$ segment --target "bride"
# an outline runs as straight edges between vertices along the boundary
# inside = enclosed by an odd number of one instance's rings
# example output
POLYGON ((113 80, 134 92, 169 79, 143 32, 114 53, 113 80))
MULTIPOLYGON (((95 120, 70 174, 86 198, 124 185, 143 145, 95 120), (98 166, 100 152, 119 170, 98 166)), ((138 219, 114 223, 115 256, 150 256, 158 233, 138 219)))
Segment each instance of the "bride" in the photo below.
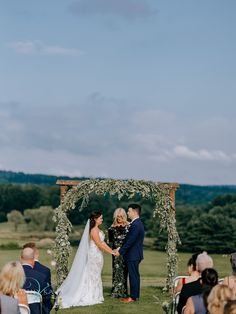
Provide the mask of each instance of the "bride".
POLYGON ((103 255, 102 251, 113 254, 112 250, 104 241, 105 235, 99 228, 103 221, 102 212, 93 212, 88 220, 83 233, 78 250, 77 251, 70 271, 67 277, 57 291, 58 297, 58 303, 61 308, 68 308, 74 306, 82 306, 98 304, 104 302, 101 274, 103 266, 103 255))

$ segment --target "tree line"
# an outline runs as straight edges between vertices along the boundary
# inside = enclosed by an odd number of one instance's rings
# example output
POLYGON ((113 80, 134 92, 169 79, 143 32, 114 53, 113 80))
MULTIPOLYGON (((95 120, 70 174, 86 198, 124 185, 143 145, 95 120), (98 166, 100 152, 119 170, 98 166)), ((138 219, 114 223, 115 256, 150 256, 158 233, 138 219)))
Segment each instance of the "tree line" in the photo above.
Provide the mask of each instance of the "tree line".
MULTIPOLYGON (((207 204, 199 206, 195 205, 178 205, 176 212, 176 222, 181 241, 181 245, 178 245, 178 250, 186 252, 196 252, 204 250, 208 251, 210 253, 223 253, 227 254, 236 251, 236 193, 232 194, 226 194, 218 196, 207 204)), ((163 250, 165 246, 167 236, 165 233, 159 235, 155 242, 155 248, 159 250, 163 250)), ((156 228, 158 230, 158 222, 156 228)))
MULTIPOLYGON (((206 250, 209 252, 228 253, 235 250, 236 232, 236 187, 232 186, 212 187, 203 187, 197 186, 181 185, 176 194, 176 223, 182 244, 178 246, 178 251, 194 252, 192 251, 206 250)), ((53 215, 53 208, 56 208, 60 202, 60 194, 59 187, 55 185, 13 184, 0 184, 0 222, 10 220, 14 223, 14 219, 27 223, 30 229, 47 230, 52 229, 56 226, 50 223, 53 215), (16 213, 14 211, 12 216, 12 210, 21 213, 21 218, 16 218, 16 213)), ((104 222, 103 226, 105 230, 111 225, 114 210, 118 207, 122 207, 126 209, 130 202, 138 202, 142 207, 142 219, 144 223, 147 236, 155 239, 154 248, 160 250, 165 250, 167 236, 165 232, 159 233, 160 228, 158 219, 153 219, 153 210, 154 204, 151 200, 141 199, 138 193, 133 199, 123 198, 120 200, 115 196, 101 196, 93 195, 87 207, 81 213, 79 202, 75 209, 68 213, 68 216, 73 225, 81 225, 85 224, 90 212, 94 210, 102 210, 104 217, 104 222)), ((16 229, 18 223, 15 223, 16 229)))
POLYGON ((17 210, 22 213, 27 209, 39 208, 41 206, 50 206, 55 209, 60 203, 60 197, 59 190, 58 186, 42 186, 30 184, 0 184, 0 222, 3 222, 7 220, 7 214, 13 210, 17 210))

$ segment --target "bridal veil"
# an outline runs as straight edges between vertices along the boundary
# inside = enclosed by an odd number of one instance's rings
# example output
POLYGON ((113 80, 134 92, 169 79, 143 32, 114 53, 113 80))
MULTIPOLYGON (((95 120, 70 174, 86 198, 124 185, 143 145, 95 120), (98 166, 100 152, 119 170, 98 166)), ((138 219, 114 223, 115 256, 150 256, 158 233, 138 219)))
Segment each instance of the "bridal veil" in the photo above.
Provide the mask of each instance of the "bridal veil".
POLYGON ((57 290, 58 298, 57 303, 59 303, 60 307, 65 308, 73 306, 75 301, 75 295, 79 295, 82 288, 82 279, 87 261, 88 261, 89 244, 90 240, 89 235, 90 220, 88 220, 85 227, 80 243, 73 262, 71 268, 67 277, 60 287, 57 290))

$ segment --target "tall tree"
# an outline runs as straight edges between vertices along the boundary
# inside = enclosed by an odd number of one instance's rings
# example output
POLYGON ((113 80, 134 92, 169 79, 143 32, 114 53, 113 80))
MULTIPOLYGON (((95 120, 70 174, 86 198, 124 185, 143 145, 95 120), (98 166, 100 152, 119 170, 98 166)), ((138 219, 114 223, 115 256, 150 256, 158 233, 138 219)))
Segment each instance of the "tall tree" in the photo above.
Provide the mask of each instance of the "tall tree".
POLYGON ((8 223, 9 222, 14 224, 14 230, 17 231, 18 229, 19 224, 25 223, 24 222, 24 218, 21 212, 17 210, 14 210, 7 214, 8 223))

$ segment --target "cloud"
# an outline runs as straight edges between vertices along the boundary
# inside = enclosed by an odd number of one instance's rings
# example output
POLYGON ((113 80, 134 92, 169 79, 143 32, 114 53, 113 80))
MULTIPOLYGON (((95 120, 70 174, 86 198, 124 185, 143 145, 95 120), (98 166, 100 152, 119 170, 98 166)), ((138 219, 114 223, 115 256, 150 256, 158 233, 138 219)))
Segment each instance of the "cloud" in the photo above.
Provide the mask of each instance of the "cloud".
POLYGON ((172 181, 215 184, 220 183, 233 183, 235 179, 234 169, 236 158, 235 148, 229 140, 229 131, 234 134, 236 124, 233 117, 220 125, 212 122, 210 129, 207 121, 185 121, 172 112, 162 111, 150 106, 146 107, 129 103, 123 99, 105 96, 97 92, 92 92, 84 102, 66 106, 53 105, 47 106, 25 105, 16 101, 0 103, 0 123, 1 127, 0 140, 1 151, 0 163, 5 169, 47 173, 62 175, 106 176, 106 177, 151 179, 161 181, 172 181), (217 139, 216 143, 212 144, 213 133, 217 139))
POLYGON ((207 161, 218 161, 229 162, 233 160, 234 158, 234 154, 232 155, 228 155, 224 152, 220 150, 208 151, 210 150, 204 149, 196 150, 192 150, 185 146, 184 146, 179 145, 174 147, 173 152, 176 157, 180 157, 189 159, 207 161))
POLYGON ((83 52, 78 49, 74 48, 67 48, 55 45, 47 45, 42 42, 43 41, 36 40, 34 41, 27 40, 23 41, 19 41, 8 43, 7 46, 13 49, 18 53, 23 54, 32 54, 47 55, 76 56, 82 53, 83 52))
POLYGON ((207 131, 202 131, 202 137, 198 139, 197 145, 194 141, 195 135, 194 124, 190 131, 187 124, 185 128, 179 126, 179 119, 172 113, 130 105, 124 100, 105 96, 95 92, 89 95, 84 103, 58 107, 51 106, 45 107, 43 105, 30 107, 16 102, 0 103, 0 123, 4 132, 0 132, 0 146, 20 146, 26 149, 38 148, 47 151, 56 151, 61 149, 82 156, 103 156, 111 151, 115 154, 126 152, 132 153, 159 161, 170 161, 174 159, 188 159, 194 161, 204 161, 231 162, 235 160, 234 151, 230 153, 227 147, 222 150, 218 135, 218 145, 211 149, 207 141, 207 131), (191 147, 206 147, 198 149, 191 149, 187 142, 191 142, 191 147), (186 134, 184 140, 182 134, 186 134))
POLYGON ((145 19, 157 13, 155 9, 151 8, 147 0, 95 0, 91 1, 85 0, 79 0, 71 3, 69 7, 69 11, 74 14, 85 17, 90 16, 107 16, 118 17, 126 20, 145 19))

